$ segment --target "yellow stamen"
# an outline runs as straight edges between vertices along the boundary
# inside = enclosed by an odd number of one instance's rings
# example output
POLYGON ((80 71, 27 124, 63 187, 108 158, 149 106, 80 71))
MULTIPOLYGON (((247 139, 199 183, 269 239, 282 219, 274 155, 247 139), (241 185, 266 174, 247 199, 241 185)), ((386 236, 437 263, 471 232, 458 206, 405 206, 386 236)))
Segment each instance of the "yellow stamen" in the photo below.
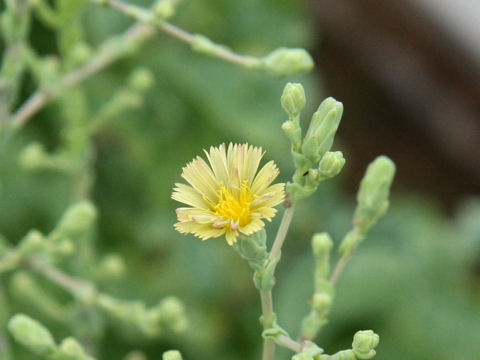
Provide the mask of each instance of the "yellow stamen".
POLYGON ((216 215, 223 218, 232 220, 232 224, 243 226, 249 222, 249 217, 252 212, 250 205, 254 199, 254 195, 252 193, 247 181, 243 181, 240 186, 240 188, 231 188, 226 186, 222 183, 220 184, 219 197, 218 203, 213 206, 216 215))

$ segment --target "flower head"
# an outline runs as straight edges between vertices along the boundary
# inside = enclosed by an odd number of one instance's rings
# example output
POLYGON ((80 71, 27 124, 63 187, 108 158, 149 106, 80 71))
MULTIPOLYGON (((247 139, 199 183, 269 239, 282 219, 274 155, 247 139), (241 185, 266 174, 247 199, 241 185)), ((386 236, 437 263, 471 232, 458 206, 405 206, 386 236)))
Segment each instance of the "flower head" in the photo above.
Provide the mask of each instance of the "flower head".
POLYGON ((260 161, 264 153, 261 148, 245 144, 234 144, 230 143, 227 147, 224 143, 218 147, 211 147, 209 152, 205 151, 209 164, 198 156, 183 168, 182 176, 190 185, 176 183, 171 198, 189 206, 176 209, 178 221, 175 225, 175 229, 181 233, 190 233, 204 240, 225 235, 227 243, 231 245, 236 242, 240 233, 250 235, 264 228, 264 220, 270 221, 276 213, 275 206, 281 203, 284 198, 284 183, 270 185, 280 172, 274 162, 270 161, 257 172, 260 161))

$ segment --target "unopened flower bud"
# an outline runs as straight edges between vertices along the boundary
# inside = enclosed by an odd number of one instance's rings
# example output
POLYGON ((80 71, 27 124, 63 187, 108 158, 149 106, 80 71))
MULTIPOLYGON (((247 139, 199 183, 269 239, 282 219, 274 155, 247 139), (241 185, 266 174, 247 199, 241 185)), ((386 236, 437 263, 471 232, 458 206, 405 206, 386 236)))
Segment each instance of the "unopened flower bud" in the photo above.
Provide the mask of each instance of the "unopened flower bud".
POLYGON ((298 48, 286 48, 282 47, 275 50, 262 59, 260 65, 265 71, 274 76, 281 77, 295 75, 310 71, 314 65, 312 58, 306 50, 298 48))
POLYGON ((249 236, 240 236, 238 241, 233 246, 235 251, 244 259, 248 261, 250 266, 255 270, 262 268, 268 256, 266 248, 266 233, 264 229, 249 236))
POLYGON ((15 340, 36 354, 42 356, 53 353, 56 348, 55 343, 51 334, 43 325, 27 316, 22 314, 17 314, 9 321, 8 328, 15 340))
POLYGON ((96 218, 97 214, 95 207, 91 203, 87 201, 82 201, 69 207, 64 214, 61 219, 55 231, 65 237, 76 236, 84 233, 89 230, 96 218))
POLYGON ((354 223, 364 231, 368 230, 387 210, 389 203, 389 195, 390 189, 395 173, 395 165, 387 156, 379 156, 369 165, 361 182, 357 197, 358 204, 354 216, 354 223))
POLYGON ((379 336, 371 330, 366 330, 364 331, 358 331, 354 336, 352 345, 352 349, 358 359, 370 359, 374 357, 376 353, 375 348, 379 342, 379 336))
POLYGON ((86 354, 83 348, 76 339, 72 338, 73 337, 68 337, 62 341, 59 347, 59 352, 67 359, 90 360, 94 359, 86 354))
POLYGON ((71 51, 71 56, 74 61, 78 64, 84 63, 85 62, 90 59, 90 58, 92 54, 92 50, 90 46, 86 43, 82 41, 76 43, 71 51))
POLYGON ((319 164, 319 171, 322 176, 326 178, 331 178, 339 174, 345 164, 345 159, 341 151, 337 151, 333 152, 327 151, 323 156, 319 164))
POLYGON ((297 116, 306 105, 306 99, 304 90, 303 86, 299 83, 287 83, 284 89, 283 93, 281 97, 281 104, 286 113, 290 116, 293 117, 297 116))
POLYGON ((44 249, 45 243, 45 237, 37 230, 32 230, 27 233, 27 235, 21 240, 19 248, 20 253, 24 256, 28 256, 38 252, 44 249))
POLYGON ((321 313, 328 313, 331 307, 332 301, 332 296, 326 293, 315 293, 312 298, 312 308, 321 313))
POLYGON ((179 0, 160 0, 154 5, 153 10, 155 14, 155 15, 164 20, 168 19, 174 15, 175 13, 176 5, 181 1, 179 0))
POLYGON ((132 72, 132 73, 129 77, 128 82, 130 87, 135 90, 141 92, 148 90, 153 86, 154 82, 154 76, 150 70, 145 68, 138 68, 132 72))
POLYGON ((32 143, 25 148, 20 154, 20 164, 24 169, 29 170, 35 170, 44 167, 46 163, 49 163, 49 156, 45 150, 45 148, 39 143, 32 143))
POLYGON ((304 139, 302 150, 303 154, 315 163, 319 161, 327 151, 329 151, 331 147, 343 113, 343 104, 330 97, 324 100, 320 105, 317 111, 313 114, 311 122, 304 139))
POLYGON ((99 275, 103 278, 111 279, 114 278, 118 278, 122 277, 125 272, 126 268, 123 258, 116 254, 109 254, 104 257, 100 263, 98 269, 99 275))
POLYGON ((151 310, 151 317, 160 323, 164 327, 170 329, 175 332, 181 332, 185 330, 187 325, 185 314, 185 310, 183 305, 177 298, 173 296, 169 296, 161 301, 155 308, 151 310))
POLYGON ((163 353, 162 358, 164 360, 182 360, 182 357, 180 352, 176 350, 170 350, 168 351, 163 353))

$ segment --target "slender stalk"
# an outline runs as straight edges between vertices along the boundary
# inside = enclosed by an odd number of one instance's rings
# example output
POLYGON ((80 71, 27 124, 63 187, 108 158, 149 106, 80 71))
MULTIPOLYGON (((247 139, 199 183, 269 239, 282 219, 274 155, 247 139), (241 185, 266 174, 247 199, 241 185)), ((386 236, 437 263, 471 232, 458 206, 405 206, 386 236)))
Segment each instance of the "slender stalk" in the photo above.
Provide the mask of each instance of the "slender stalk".
POLYGON ((32 270, 48 279, 68 292, 75 296, 79 295, 83 291, 88 288, 94 289, 93 284, 72 277, 58 269, 47 264, 38 262, 33 259, 28 261, 28 264, 32 270))
MULTIPOLYGON (((59 89, 67 89, 81 82, 101 70, 128 53, 129 44, 133 44, 139 41, 145 40, 154 34, 154 29, 147 25, 137 23, 128 29, 118 40, 119 43, 124 43, 126 46, 115 47, 106 45, 100 48, 96 55, 92 59, 82 66, 65 75, 60 81, 59 89)), ((50 89, 46 87, 41 87, 31 95, 21 107, 13 114, 12 121, 13 129, 17 129, 21 127, 44 106, 49 102, 62 93, 61 91, 54 92, 50 89)))
POLYGON ((285 335, 279 335, 277 339, 277 343, 295 352, 296 353, 298 353, 302 351, 302 345, 298 342, 285 335))
POLYGON ((343 256, 338 260, 338 261, 335 266, 334 269, 330 278, 330 282, 334 285, 340 276, 350 256, 347 257, 343 256))
MULTIPOLYGON (((260 291, 261 302, 263 319, 263 323, 264 329, 267 329, 273 325, 273 310, 272 291, 260 291)), ((262 360, 274 360, 275 345, 274 341, 270 339, 264 339, 263 344, 263 351, 262 360)))
MULTIPOLYGON (((192 34, 164 20, 152 18, 150 10, 144 8, 129 4, 120 0, 90 0, 96 3, 109 6, 136 20, 156 27, 165 33, 187 44, 192 45, 195 40, 195 35, 192 34)), ((236 53, 222 46, 219 46, 214 49, 212 49, 210 55, 236 64, 248 67, 252 65, 252 57, 247 56, 236 53)))
MULTIPOLYGON (((294 213, 294 206, 286 208, 271 250, 269 256, 269 260, 275 259, 281 254, 281 248, 283 244, 294 213)), ((264 291, 260 291, 264 330, 273 326, 274 316, 273 308, 272 293, 271 291, 264 291)), ((264 339, 263 344, 263 351, 262 360, 274 360, 275 344, 273 340, 269 339, 264 339)), ((286 343, 291 345, 291 341, 286 343)))
POLYGON ((295 205, 290 207, 286 208, 280 225, 269 255, 269 259, 275 259, 279 255, 280 255, 283 244, 291 222, 295 209, 295 205))

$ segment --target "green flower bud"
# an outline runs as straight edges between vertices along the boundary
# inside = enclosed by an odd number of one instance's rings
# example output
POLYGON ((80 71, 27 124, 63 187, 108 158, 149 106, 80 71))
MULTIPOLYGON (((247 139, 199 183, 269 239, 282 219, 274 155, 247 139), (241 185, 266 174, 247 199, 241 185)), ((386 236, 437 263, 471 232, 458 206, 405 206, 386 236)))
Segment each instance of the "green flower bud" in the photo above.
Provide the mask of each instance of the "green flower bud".
POLYGON ((292 145, 292 147, 295 151, 299 151, 301 147, 301 129, 298 123, 289 120, 289 121, 284 122, 281 127, 282 129, 285 133, 290 141, 292 145))
POLYGON ((86 43, 82 41, 76 43, 71 51, 71 55, 72 59, 76 64, 80 64, 84 63, 88 60, 89 60, 92 55, 92 50, 90 46, 86 43))
POLYGON ((153 86, 155 81, 153 73, 149 69, 143 68, 138 68, 131 73, 130 77, 129 75, 128 83, 131 88, 139 92, 144 92, 148 90, 153 86))
POLYGON ((38 355, 45 356, 52 354, 56 351, 56 346, 52 336, 48 330, 40 323, 23 314, 15 314, 8 323, 8 328, 15 340, 33 352, 38 355))
POLYGON ((283 47, 275 50, 261 59, 259 66, 268 73, 274 76, 279 77, 296 75, 310 71, 314 65, 312 58, 306 50, 299 48, 287 48, 283 47))
POLYGON ((21 241, 19 245, 19 253, 23 256, 28 256, 37 253, 41 251, 45 248, 45 237, 37 230, 30 230, 27 234, 21 241))
POLYGON ((61 355, 63 355, 66 359, 83 360, 93 360, 93 358, 87 355, 84 350, 82 346, 79 344, 77 340, 71 337, 67 337, 69 338, 64 339, 59 347, 59 351, 61 355))
POLYGON ((192 50, 201 53, 212 56, 215 52, 221 45, 214 43, 212 40, 205 36, 200 34, 194 34, 192 39, 191 46, 192 50))
POLYGON ((330 97, 324 100, 320 105, 317 111, 313 114, 311 122, 304 139, 302 147, 302 153, 314 163, 317 163, 331 147, 343 113, 343 104, 330 97))
POLYGON ((95 208, 90 202, 86 201, 81 201, 69 207, 64 214, 58 224, 56 230, 55 228, 55 233, 64 237, 77 236, 82 234, 89 230, 92 226, 97 216, 97 213, 95 208))
POLYGON ((354 214, 354 223, 364 232, 368 230, 378 219, 385 214, 389 204, 389 195, 390 189, 395 173, 395 165, 387 156, 379 156, 369 165, 361 182, 357 197, 358 204, 354 214))
POLYGON ((255 270, 261 269, 264 265, 268 257, 266 245, 266 233, 264 229, 255 233, 250 236, 240 236, 238 241, 233 245, 234 250, 244 259, 248 261, 250 266, 255 270))
POLYGON ((312 247, 314 255, 317 261, 323 261, 324 258, 330 254, 331 249, 333 245, 333 242, 330 237, 329 234, 324 232, 325 233, 319 233, 315 234, 312 238, 312 247))
POLYGON ((324 154, 319 164, 319 171, 322 177, 327 178, 331 178, 339 174, 345 164, 345 159, 341 151, 331 152, 329 151, 324 154))
POLYGON ((299 83, 288 83, 284 88, 283 93, 281 97, 281 104, 286 113, 291 117, 296 117, 306 105, 306 99, 304 90, 303 86, 299 83))
POLYGON ((120 278, 125 274, 126 268, 124 261, 122 257, 116 254, 109 254, 104 257, 101 261, 99 265, 97 270, 99 274, 102 278, 111 279, 120 278))
POLYGON ((72 240, 68 239, 63 239, 60 243, 56 245, 53 251, 54 254, 59 256, 62 257, 67 257, 73 254, 76 250, 75 245, 72 240))
POLYGON ((149 312, 149 316, 152 322, 153 323, 158 324, 165 328, 169 329, 177 333, 182 332, 186 329, 187 325, 187 321, 185 315, 185 310, 183 305, 178 298, 173 296, 169 296, 161 301, 158 305, 149 312))
POLYGON ((358 331, 354 336, 352 347, 353 351, 358 359, 370 359, 374 357, 376 353, 375 348, 379 342, 379 336, 371 330, 366 330, 364 331, 358 331))
POLYGON ((314 310, 318 312, 327 315, 331 307, 332 301, 332 296, 326 293, 315 293, 312 298, 312 307, 314 310))
POLYGON ((182 357, 180 352, 176 350, 170 350, 168 351, 163 353, 162 358, 164 360, 182 360, 182 357))
POLYGON ((180 1, 178 0, 160 0, 154 5, 153 10, 155 14, 155 15, 164 20, 168 19, 174 15, 176 6, 180 1))
POLYGON ((312 246, 313 252, 315 259, 316 265, 315 278, 327 279, 328 275, 330 266, 329 265, 330 254, 333 244, 333 243, 330 237, 327 233, 318 233, 313 236, 312 241, 312 246))
POLYGON ((39 143, 32 143, 25 148, 20 154, 20 166, 27 170, 36 170, 45 167, 46 164, 50 164, 49 156, 45 150, 45 148, 39 143))

